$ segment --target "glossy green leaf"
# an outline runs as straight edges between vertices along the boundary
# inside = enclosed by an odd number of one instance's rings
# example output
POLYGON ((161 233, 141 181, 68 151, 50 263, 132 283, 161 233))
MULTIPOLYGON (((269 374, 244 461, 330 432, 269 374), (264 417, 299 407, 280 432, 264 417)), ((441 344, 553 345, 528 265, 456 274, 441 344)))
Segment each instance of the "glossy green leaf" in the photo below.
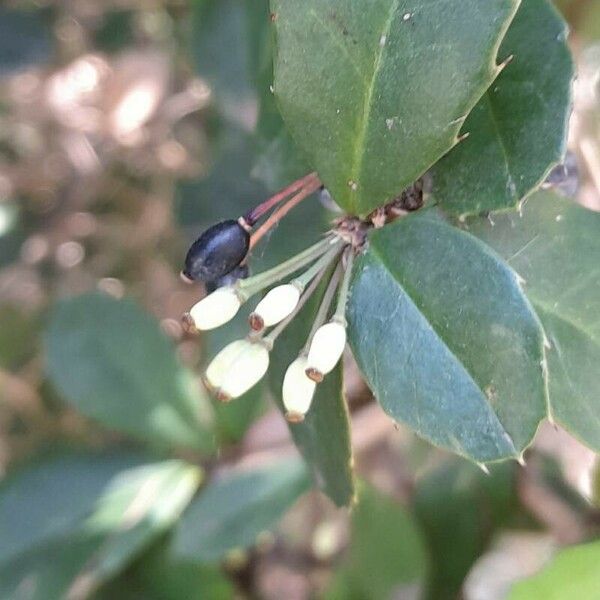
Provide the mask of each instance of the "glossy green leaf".
POLYGON ((342 598, 374 598, 381 600, 403 597, 403 593, 411 593, 411 597, 420 597, 414 592, 423 586, 428 568, 428 559, 424 541, 418 526, 413 516, 399 504, 376 490, 367 486, 361 486, 358 503, 352 514, 349 554, 343 566, 334 579, 333 585, 324 598, 331 600, 342 598))
POLYGON ((525 281, 524 289, 541 319, 550 345, 546 352, 549 376, 550 413, 555 420, 593 449, 600 451, 600 395, 600 320, 600 214, 588 210, 550 192, 540 192, 525 202, 521 217, 517 212, 493 215, 491 222, 483 219, 474 219, 468 223, 469 229, 503 256, 525 281))
POLYGON ((454 145, 465 118, 497 75, 496 56, 499 44, 517 8, 518 0, 463 0, 458 11, 455 0, 378 0, 358 4, 353 0, 271 0, 276 32, 275 92, 284 119, 292 135, 339 205, 350 213, 363 215, 392 199, 419 177, 454 145))
POLYGON ((566 39, 567 33, 565 23, 548 0, 524 0, 501 46, 500 55, 502 59, 513 58, 467 118, 462 131, 470 135, 433 168, 434 196, 448 210, 456 214, 474 214, 516 205, 543 181, 553 166, 562 159, 565 151, 568 121, 571 108, 571 88, 574 69, 566 39))
POLYGON ((294 458, 281 461, 275 464, 231 474, 210 483, 192 503, 177 526, 173 543, 175 554, 184 559, 210 563, 219 561, 230 551, 236 548, 245 548, 253 545, 261 532, 274 526, 281 517, 310 486, 305 467, 301 460, 294 458))
MULTIPOLYGON (((350 505, 354 495, 354 487, 349 416, 343 392, 343 372, 340 364, 335 370, 326 376, 322 383, 317 386, 310 411, 302 423, 289 425, 295 443, 308 464, 316 484, 339 506, 350 505)), ((316 293, 278 339, 271 354, 271 363, 269 371, 271 390, 279 408, 284 412, 281 393, 284 376, 288 367, 297 357, 306 342, 317 312, 321 293, 316 293)))
POLYGON ((349 306, 349 339, 360 368, 383 409, 393 418, 405 423, 430 442, 478 462, 485 462, 519 456, 531 441, 539 423, 546 413, 546 395, 543 367, 543 334, 539 321, 522 292, 515 273, 475 238, 427 215, 413 215, 376 231, 369 237, 369 246, 356 265, 349 306))
POLYGON ((67 597, 70 591, 86 596, 104 581, 120 571, 146 546, 169 528, 187 504, 198 485, 200 473, 197 467, 175 460, 158 463, 146 463, 142 457, 131 455, 91 455, 70 455, 47 459, 30 468, 15 474, 4 483, 0 492, 0 520, 3 543, 0 558, 0 597, 42 599, 67 597))
POLYGON ((456 598, 464 580, 471 567, 488 545, 498 527, 502 526, 514 510, 516 499, 516 479, 515 464, 508 463, 492 466, 489 477, 476 467, 463 461, 451 461, 443 464, 417 481, 414 502, 415 513, 426 540, 431 562, 426 597, 430 600, 456 598))
POLYGON ((515 585, 508 596, 508 600, 551 600, 590 599, 599 597, 600 585, 600 542, 591 543, 568 548, 559 553, 550 564, 541 573, 515 585))
POLYGON ((132 435, 157 446, 184 446, 208 452, 214 449, 213 433, 210 428, 210 407, 192 374, 179 365, 173 348, 154 320, 129 301, 118 301, 99 294, 89 294, 60 302, 53 311, 45 338, 48 374, 58 390, 73 407, 106 426, 132 435))

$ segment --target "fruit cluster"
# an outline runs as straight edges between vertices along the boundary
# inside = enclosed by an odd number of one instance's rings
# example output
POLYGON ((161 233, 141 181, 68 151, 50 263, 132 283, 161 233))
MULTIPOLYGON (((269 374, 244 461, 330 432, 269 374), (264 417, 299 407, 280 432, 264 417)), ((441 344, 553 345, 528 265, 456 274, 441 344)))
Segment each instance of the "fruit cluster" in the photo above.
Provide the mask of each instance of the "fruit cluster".
POLYGON ((328 282, 314 323, 305 345, 287 370, 284 378, 282 396, 289 422, 302 422, 310 407, 316 386, 339 362, 346 344, 346 326, 345 315, 354 251, 345 238, 336 231, 329 232, 322 240, 273 268, 248 278, 247 258, 250 250, 265 233, 297 204, 322 186, 316 175, 310 174, 289 186, 238 220, 229 220, 216 224, 203 233, 188 251, 182 276, 187 280, 205 282, 209 294, 193 306, 183 319, 189 331, 212 330, 232 320, 242 305, 255 295, 266 292, 249 317, 250 332, 246 338, 232 342, 219 352, 209 365, 204 378, 208 388, 222 401, 229 401, 242 395, 262 379, 269 367, 269 355, 277 338, 327 277, 328 282), (293 193, 293 197, 273 212, 257 230, 252 232, 259 219, 293 193), (332 305, 337 292, 337 303, 332 312, 332 305))

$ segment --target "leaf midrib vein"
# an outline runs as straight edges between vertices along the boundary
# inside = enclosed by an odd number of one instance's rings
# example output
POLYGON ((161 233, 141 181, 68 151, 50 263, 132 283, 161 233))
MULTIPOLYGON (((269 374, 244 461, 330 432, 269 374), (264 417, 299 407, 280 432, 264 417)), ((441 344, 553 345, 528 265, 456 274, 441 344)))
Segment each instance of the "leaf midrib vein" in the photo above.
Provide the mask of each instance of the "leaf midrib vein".
POLYGON ((484 93, 485 101, 488 107, 491 122, 497 136, 499 146, 503 156, 506 167, 506 172, 509 182, 513 184, 513 186, 508 186, 512 197, 517 203, 520 199, 520 195, 517 189, 517 183, 512 174, 511 163, 509 157, 509 152, 505 142, 502 136, 501 129, 494 109, 489 90, 484 93))
POLYGON ((374 91, 381 69, 387 43, 381 43, 382 39, 386 40, 389 35, 393 21, 399 6, 399 0, 393 0, 381 33, 378 42, 378 51, 374 62, 372 75, 366 86, 365 93, 363 99, 363 109, 362 120, 360 123, 354 146, 353 160, 350 171, 351 175, 350 181, 357 183, 359 181, 364 157, 364 146, 370 122, 369 115, 371 115, 374 91))
POLYGON ((559 312, 552 306, 534 297, 531 300, 532 304, 543 312, 548 314, 567 324, 575 329, 584 337, 588 338, 596 346, 600 347, 600 339, 585 329, 583 326, 572 319, 559 312))

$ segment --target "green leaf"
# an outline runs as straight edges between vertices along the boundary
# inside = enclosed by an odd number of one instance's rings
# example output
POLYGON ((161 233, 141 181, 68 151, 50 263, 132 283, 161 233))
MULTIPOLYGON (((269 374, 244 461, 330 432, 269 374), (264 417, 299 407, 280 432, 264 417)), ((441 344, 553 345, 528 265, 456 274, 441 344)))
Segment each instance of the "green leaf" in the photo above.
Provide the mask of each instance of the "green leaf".
POLYGON ((51 457, 9 475, 0 488, 0 537, 2 541, 0 548, 0 563, 5 563, 23 553, 54 539, 61 538, 71 533, 92 510, 95 502, 113 478, 122 471, 141 465, 143 460, 137 455, 113 455, 103 456, 69 455, 51 457))
POLYGON ((254 544, 257 536, 263 531, 272 527, 279 519, 310 486, 305 467, 299 459, 293 458, 271 465, 229 475, 220 480, 210 483, 192 503, 177 526, 174 541, 174 552, 184 559, 210 563, 218 562, 230 551, 236 548, 245 548, 254 544))
POLYGON ((547 409, 543 365, 543 333, 538 319, 521 291, 516 274, 475 238, 425 214, 410 216, 375 232, 370 236, 368 249, 356 265, 348 311, 350 344, 360 368, 383 409, 392 417, 407 424, 421 436, 436 445, 478 462, 486 462, 519 456, 531 441, 547 409))
POLYGON ((593 449, 600 452, 600 397, 598 393, 600 386, 600 324, 598 317, 600 310, 600 214, 588 210, 550 192, 541 192, 528 199, 523 208, 521 217, 517 212, 494 215, 491 222, 483 219, 474 219, 467 224, 471 231, 492 247, 525 279, 524 289, 541 319, 550 345, 546 352, 549 376, 550 413, 552 418, 593 449))
POLYGON ((84 586, 88 589, 92 589, 118 572, 138 553, 160 534, 166 531, 174 524, 190 501, 200 482, 201 472, 199 468, 179 460, 171 460, 158 463, 144 465, 121 474, 109 485, 96 505, 94 513, 83 525, 83 530, 87 536, 102 536, 102 543, 89 559, 73 586, 84 586))
MULTIPOLYGON (((289 425, 290 430, 295 443, 308 464, 316 483, 331 499, 337 506, 347 506, 353 501, 354 487, 349 415, 343 392, 343 370, 340 364, 335 370, 326 376, 322 383, 317 386, 311 407, 303 423, 289 425)), ((321 288, 299 313, 277 340, 275 347, 271 354, 271 364, 269 370, 269 380, 272 393, 281 411, 285 413, 281 393, 284 376, 288 367, 297 357, 306 342, 317 312, 324 287, 321 288)))
POLYGON ((463 0, 458 11, 455 0, 376 0, 358 5, 354 0, 271 0, 276 29, 275 92, 284 120, 297 143, 305 153, 338 204, 348 212, 363 215, 394 198, 452 148, 465 118, 500 71, 495 62, 498 47, 517 8, 518 0, 463 0))
POLYGON ((564 600, 577 598, 586 599, 597 598, 600 587, 600 570, 598 566, 600 562, 600 542, 596 542, 567 548, 558 554, 550 564, 541 573, 515 585, 509 595, 507 600, 564 600))
POLYGON ((67 597, 69 589, 86 595, 104 581, 120 571, 148 544, 172 525, 190 499, 198 485, 200 473, 198 468, 176 460, 159 463, 146 463, 142 457, 134 455, 69 455, 47 459, 34 466, 15 474, 4 483, 0 492, 0 519, 3 544, 0 556, 0 597, 41 599, 67 597))
POLYGON ((256 109, 256 95, 253 85, 248 56, 248 32, 245 1, 239 0, 207 0, 203 2, 193 2, 191 9, 191 36, 190 43, 194 65, 198 74, 210 84, 216 99, 215 107, 233 122, 244 124, 256 109))
POLYGON ((449 211, 456 214, 474 214, 516 205, 543 181, 554 165, 562 159, 565 151, 568 122, 571 106, 571 88, 574 68, 566 40, 567 32, 565 22, 547 0, 524 0, 501 46, 500 55, 503 59, 514 57, 467 118, 462 130, 470 135, 433 168, 434 196, 449 211))
POLYGON ((128 301, 118 301, 99 294, 90 294, 60 302, 53 311, 45 338, 48 374, 59 391, 74 408, 106 426, 135 436, 151 444, 167 447, 184 446, 207 452, 214 450, 213 434, 210 429, 210 407, 191 374, 178 364, 174 350, 154 320, 128 301))
POLYGON ((445 463, 418 481, 414 498, 415 513, 426 540, 431 559, 431 567, 427 585, 427 598, 444 600, 456 597, 469 570, 485 549, 497 528, 503 525, 514 510, 516 499, 516 481, 515 464, 508 463, 492 466, 489 477, 476 467, 463 461, 453 461, 445 463))
POLYGON ((247 7, 250 26, 250 50, 258 95, 259 109, 256 129, 257 149, 252 175, 261 181, 270 189, 280 188, 306 174, 311 170, 304 157, 299 151, 283 122, 272 91, 273 75, 273 40, 270 17, 269 0, 258 0, 247 7))
POLYGON ((169 545, 163 542, 150 550, 120 577, 102 589, 98 595, 99 600, 174 600, 206 598, 212 600, 232 600, 235 596, 234 587, 217 567, 175 560, 169 551, 169 545))
POLYGON ((66 598, 72 583, 91 555, 102 543, 100 539, 82 538, 75 535, 64 540, 57 540, 18 557, 9 563, 0 563, 0 597, 22 600, 62 600, 66 598))
POLYGON ((352 511, 351 536, 348 557, 335 579, 332 587, 325 597, 333 600, 339 598, 375 598, 379 599, 403 597, 402 592, 420 588, 424 583, 428 565, 428 560, 425 545, 418 526, 412 515, 396 502, 368 486, 361 486, 357 507, 352 511))

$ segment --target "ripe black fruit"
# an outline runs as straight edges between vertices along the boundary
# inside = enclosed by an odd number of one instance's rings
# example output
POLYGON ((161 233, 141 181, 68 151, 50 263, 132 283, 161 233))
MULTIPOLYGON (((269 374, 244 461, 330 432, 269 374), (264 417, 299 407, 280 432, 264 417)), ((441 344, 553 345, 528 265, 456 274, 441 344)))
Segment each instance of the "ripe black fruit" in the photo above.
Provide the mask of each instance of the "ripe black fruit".
POLYGON ((246 279, 249 275, 249 269, 248 265, 240 265, 216 281, 206 282, 205 286, 208 293, 213 293, 217 288, 234 285, 239 279, 246 279))
POLYGON ((208 281, 216 281, 231 271, 241 263, 248 252, 250 239, 249 233, 237 221, 229 220, 214 225, 204 232, 192 245, 187 253, 183 275, 193 280, 208 281))

